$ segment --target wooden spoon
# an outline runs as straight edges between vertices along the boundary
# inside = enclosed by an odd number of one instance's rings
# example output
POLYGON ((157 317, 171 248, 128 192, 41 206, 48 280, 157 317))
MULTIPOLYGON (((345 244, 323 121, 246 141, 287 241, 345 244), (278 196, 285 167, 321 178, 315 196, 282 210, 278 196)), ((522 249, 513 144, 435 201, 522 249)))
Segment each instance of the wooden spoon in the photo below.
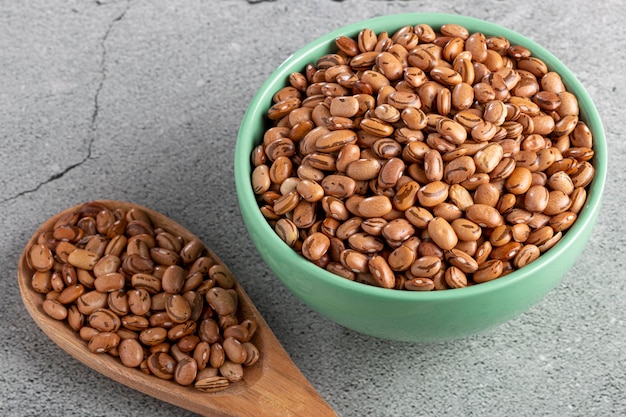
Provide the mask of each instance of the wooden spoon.
MULTIPOLYGON (((85 342, 63 321, 52 319, 42 309, 43 295, 33 290, 31 283, 33 272, 26 259, 28 251, 42 232, 52 230, 55 223, 60 217, 78 209, 80 204, 56 215, 46 221, 30 240, 20 258, 18 268, 18 280, 22 299, 31 316, 41 329, 60 347, 85 365, 118 382, 151 396, 205 416, 223 417, 304 416, 329 417, 337 415, 305 378, 293 362, 242 287, 237 283, 235 288, 239 296, 239 303, 244 317, 253 318, 258 324, 258 329, 252 341, 260 352, 260 358, 254 365, 245 368, 243 380, 231 384, 223 391, 209 393, 200 391, 191 386, 182 386, 171 380, 163 380, 155 376, 145 374, 137 368, 127 368, 116 358, 108 354, 97 354, 89 351, 85 342)), ((148 208, 125 202, 106 200, 98 202, 112 209, 119 207, 125 209, 138 208, 148 215, 155 227, 162 227, 189 240, 196 237, 183 227, 165 216, 148 208)), ((214 253, 206 248, 216 262, 221 262, 214 253)))

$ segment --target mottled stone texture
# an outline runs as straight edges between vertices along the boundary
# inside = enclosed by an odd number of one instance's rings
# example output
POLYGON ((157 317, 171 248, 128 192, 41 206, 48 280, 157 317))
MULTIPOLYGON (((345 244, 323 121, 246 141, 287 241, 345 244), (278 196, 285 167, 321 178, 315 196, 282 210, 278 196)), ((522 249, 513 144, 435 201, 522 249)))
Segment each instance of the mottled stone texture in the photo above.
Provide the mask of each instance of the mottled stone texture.
POLYGON ((38 329, 21 303, 15 277, 19 253, 38 225, 54 213, 85 200, 104 198, 134 201, 169 215, 204 239, 239 278, 303 373, 342 417, 462 416, 617 416, 626 413, 626 282, 624 277, 626 142, 623 138, 626 54, 625 7, 621 0, 597 1, 406 1, 258 0, 82 1, 31 0, 0 2, 0 209, 2 213, 0 317, 0 416, 191 416, 186 412, 106 379, 65 354, 38 329), (445 12, 471 15, 511 28, 539 42, 572 68, 596 102, 606 128, 610 158, 609 175, 603 212, 582 257, 558 287, 527 313, 495 330, 463 340, 427 345, 389 342, 366 337, 341 328, 308 309, 282 287, 263 263, 248 237, 237 208, 232 165, 237 128, 251 97, 274 68, 301 46, 338 26, 379 15, 404 12, 445 12))

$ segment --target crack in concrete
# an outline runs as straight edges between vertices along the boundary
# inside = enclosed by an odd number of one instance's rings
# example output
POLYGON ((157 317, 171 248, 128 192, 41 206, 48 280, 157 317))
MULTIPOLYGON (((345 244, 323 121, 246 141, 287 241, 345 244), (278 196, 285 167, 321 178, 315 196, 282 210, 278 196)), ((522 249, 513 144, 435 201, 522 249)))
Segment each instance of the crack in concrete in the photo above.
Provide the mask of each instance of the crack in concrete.
MULTIPOLYGON (((34 188, 22 191, 13 196, 2 200, 0 203, 8 202, 16 199, 20 197, 37 191, 42 187, 52 182, 61 178, 90 159, 91 160, 92 148, 96 138, 97 121, 100 109, 100 95, 107 77, 107 50, 106 43, 115 25, 123 19, 130 8, 131 2, 132 1, 128 0, 125 9, 110 22, 105 32, 101 38, 99 44, 102 51, 100 58, 100 78, 93 97, 93 110, 90 118, 89 133, 87 141, 87 148, 86 155, 79 161, 66 167, 59 172, 53 174, 48 178, 38 184, 34 188)), ((99 6, 103 3, 95 2, 99 6)))

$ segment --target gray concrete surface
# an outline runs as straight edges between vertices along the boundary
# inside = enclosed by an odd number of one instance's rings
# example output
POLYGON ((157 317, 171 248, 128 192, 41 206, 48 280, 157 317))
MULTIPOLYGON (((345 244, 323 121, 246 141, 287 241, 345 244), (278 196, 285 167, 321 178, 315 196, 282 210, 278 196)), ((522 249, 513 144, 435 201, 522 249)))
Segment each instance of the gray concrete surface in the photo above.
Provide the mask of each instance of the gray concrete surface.
POLYGON ((384 416, 617 416, 626 414, 626 286, 624 272, 626 143, 623 138, 626 54, 626 7, 622 1, 446 1, 269 1, 219 0, 121 1, 29 0, 0 2, 0 205, 2 232, 0 243, 0 318, 0 416, 192 416, 188 412, 139 393, 103 377, 65 354, 38 329, 21 303, 16 281, 17 256, 38 225, 51 215, 78 202, 102 198, 133 201, 161 211, 194 231, 231 267, 302 372, 341 417, 384 416), (251 97, 272 70, 299 47, 338 26, 382 14, 427 11, 466 14, 509 27, 541 43, 572 68, 596 102, 605 124, 610 152, 609 178, 603 212, 582 257, 555 290, 527 313, 487 333, 462 340, 426 345, 383 341, 350 332, 312 312, 283 288, 262 262, 245 231, 237 206, 231 161, 239 123, 251 97))

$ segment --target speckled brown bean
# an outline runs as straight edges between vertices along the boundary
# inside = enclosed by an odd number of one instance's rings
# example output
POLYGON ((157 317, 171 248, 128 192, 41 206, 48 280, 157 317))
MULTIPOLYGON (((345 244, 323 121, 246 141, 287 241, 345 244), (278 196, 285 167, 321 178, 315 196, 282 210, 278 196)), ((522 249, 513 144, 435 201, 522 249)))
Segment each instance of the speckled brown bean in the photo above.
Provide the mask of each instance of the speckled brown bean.
POLYGON ((381 239, 369 234, 361 232, 353 233, 348 239, 349 246, 360 252, 370 254, 374 254, 378 252, 383 249, 384 245, 381 239))
POLYGON ((51 270, 54 264, 54 259, 52 251, 46 245, 42 244, 38 244, 31 247, 28 253, 28 257, 29 263, 31 267, 38 271, 47 271, 51 270))
POLYGON ((577 217, 577 214, 570 211, 565 211, 554 216, 550 219, 549 224, 553 228, 555 232, 561 232, 567 230, 575 221, 577 217))
POLYGON ((527 192, 530 187, 532 183, 532 172, 528 168, 517 166, 513 171, 510 176, 506 179, 505 188, 510 192, 517 195, 521 195, 527 192))
POLYGON ((438 257, 430 255, 421 256, 414 261, 410 268, 410 272, 413 276, 418 277, 424 277, 431 278, 435 276, 442 268, 442 259, 438 257))
POLYGON ((68 313, 67 307, 62 304, 56 300, 50 299, 45 299, 42 304, 42 308, 47 315, 52 318, 56 320, 66 320, 68 313))
POLYGON ((254 365, 259 359, 260 357, 260 353, 258 349, 255 345, 250 342, 244 342, 243 345, 246 352, 246 359, 243 365, 247 367, 254 365))
POLYGON ((198 371, 205 369, 207 365, 209 360, 210 350, 210 344, 203 340, 198 343, 194 349, 193 353, 193 357, 196 362, 198 367, 198 371))
POLYGON ((579 164, 577 169, 571 176, 572 182, 575 187, 585 187, 590 184, 594 177, 595 173, 595 169, 592 164, 587 161, 583 161, 583 162, 579 164))
POLYGON ((180 257, 178 253, 172 250, 164 248, 156 247, 149 250, 150 257, 154 262, 155 264, 168 266, 169 265, 176 265, 179 261, 180 257))
POLYGON ((477 171, 482 172, 489 173, 499 164, 502 159, 504 155, 504 151, 502 147, 499 143, 491 143, 478 151, 473 157, 474 161, 477 171))
POLYGON ((202 341, 212 344, 218 341, 221 337, 220 333, 220 329, 218 324, 214 319, 207 318, 200 322, 198 334, 202 341))
POLYGON ((155 242, 157 246, 171 250, 176 252, 180 252, 182 248, 182 241, 175 236, 171 233, 167 232, 159 232, 155 237, 155 242))
POLYGON ((114 312, 109 309, 103 308, 97 309, 88 316, 88 322, 90 326, 94 328, 103 332, 115 332, 120 328, 121 324, 121 320, 114 312))
POLYGON ((197 239, 193 239, 186 244, 185 244, 181 250, 181 258, 183 262, 188 264, 194 262, 201 254, 204 249, 202 242, 197 239))
POLYGON ((449 222, 441 217, 434 217, 428 224, 427 230, 433 241, 443 250, 451 250, 458 242, 458 237, 449 222))
POLYGON ((214 368, 218 368, 224 364, 225 358, 225 353, 223 347, 221 343, 213 343, 210 348, 209 361, 210 365, 214 368))
POLYGON ((420 97, 416 94, 412 92, 408 91, 395 91, 389 95, 387 99, 388 103, 400 110, 406 109, 407 107, 420 108, 421 106, 420 97))
POLYGON ((107 331, 103 331, 93 336, 89 341, 87 346, 90 351, 94 353, 103 353, 108 352, 118 347, 120 341, 120 337, 115 333, 107 331))
POLYGON ((482 229, 479 225, 472 221, 465 218, 460 218, 452 221, 451 225, 459 239, 463 241, 477 241, 481 237, 482 233, 482 229))
POLYGON ((151 305, 151 298, 149 293, 144 289, 134 289, 127 292, 127 301, 129 310, 133 314, 141 316, 146 314, 150 311, 151 305))
POLYGON ((58 296, 58 295, 65 287, 65 281, 63 280, 61 272, 57 271, 53 271, 50 279, 52 290, 50 293, 46 294, 46 297, 49 298, 53 296, 54 295, 58 296))
POLYGON ((478 268, 478 264, 474 258, 468 254, 456 248, 454 248, 446 252, 446 259, 449 264, 459 269, 464 273, 469 274, 475 272, 478 268))
POLYGON ((269 178, 273 184, 280 184, 291 175, 293 165, 291 161, 292 160, 285 156, 278 156, 272 163, 269 169, 269 178))
POLYGON ((514 258, 522 247, 521 243, 514 241, 509 241, 507 243, 497 247, 494 246, 491 252, 490 257, 493 259, 499 259, 506 262, 514 258))
POLYGON ((324 191, 323 187, 316 182, 308 179, 304 179, 299 181, 296 186, 296 190, 302 197, 306 201, 311 202, 315 202, 321 200, 324 195, 324 191))
POLYGON ((316 232, 308 236, 304 241, 302 245, 302 253, 307 259, 312 260, 319 260, 328 250, 330 246, 330 240, 327 236, 320 232, 316 232))
POLYGON ((579 121, 573 131, 570 138, 572 146, 577 147, 592 148, 593 144, 593 137, 591 131, 585 123, 581 121, 579 121))
POLYGON ((473 198, 469 191, 464 187, 458 184, 452 184, 449 189, 449 197, 454 206, 462 211, 475 203, 473 198))
POLYGON ((395 284, 395 276, 393 271, 390 267, 385 258, 379 255, 375 255, 369 260, 368 265, 370 273, 374 276, 378 285, 384 288, 394 288, 395 284))
POLYGON ((299 238, 299 230, 297 226, 290 220, 286 218, 280 218, 276 223, 274 228, 278 236, 286 243, 290 246, 293 247, 299 238))
POLYGON ((168 354, 164 352, 158 352, 150 355, 147 359, 147 363, 148 367, 152 374, 162 379, 169 380, 174 378, 174 374, 176 367, 177 363, 175 359, 168 354))
POLYGON ((139 339, 144 345, 149 346, 155 346, 163 342, 167 339, 167 330, 161 327, 153 327, 142 330, 139 335, 139 339))
POLYGON ((84 285, 86 289, 87 288, 92 288, 94 287, 93 283, 95 280, 95 278, 91 272, 92 271, 87 271, 83 269, 80 269, 76 270, 76 277, 80 283, 84 285))
POLYGON ((198 370, 198 366, 196 361, 193 358, 187 357, 182 359, 178 362, 174 371, 174 378, 177 383, 184 386, 191 385, 195 381, 197 374, 198 370))
POLYGON ((453 221, 455 219, 462 217, 463 211, 453 202, 444 202, 439 204, 433 208, 433 215, 436 217, 441 217, 445 219, 449 222, 453 221))
POLYGON ((492 207, 495 207, 500 197, 501 192, 499 187, 495 184, 491 182, 479 185, 474 192, 474 203, 479 204, 485 204, 492 207))
POLYGON ((447 184, 457 184, 462 182, 475 173, 476 169, 475 163, 472 157, 468 156, 460 156, 447 163, 444 169, 444 179, 447 184))
POLYGON ((392 204, 395 209, 401 211, 405 211, 414 205, 417 200, 417 194, 420 187, 416 181, 408 181, 399 187, 396 192, 392 198, 392 204))
POLYGON ((534 212, 543 212, 547 206, 549 201, 549 190, 545 187, 540 185, 536 185, 530 187, 527 191, 524 197, 524 207, 528 210, 534 212))
POLYGON ((477 224, 482 227, 486 227, 493 228, 504 224, 504 220, 501 214, 493 207, 483 204, 475 204, 466 208, 466 215, 467 219, 477 224))
POLYGON ((434 149, 430 149, 424 156, 424 160, 423 162, 424 168, 424 172, 426 176, 429 181, 441 181, 443 178, 444 170, 443 172, 444 163, 440 152, 434 149))
POLYGON ((300 197, 297 191, 294 190, 284 195, 283 195, 276 200, 273 205, 274 213, 279 216, 281 216, 291 211, 296 207, 300 200, 300 197))
POLYGON ((235 382, 240 381, 243 377, 243 369, 241 364, 236 364, 229 360, 225 360, 223 364, 219 368, 219 373, 226 378, 231 382, 235 382))
POLYGON ((369 218, 362 221, 361 225, 361 229, 367 234, 374 236, 380 236, 382 233, 384 228, 388 223, 386 219, 380 218, 369 218))
POLYGON ((374 156, 384 159, 390 159, 400 155, 402 152, 402 145, 394 139, 388 138, 381 138, 375 140, 371 146, 374 156))
POLYGON ((83 327, 85 320, 85 316, 80 312, 75 304, 73 304, 67 309, 68 313, 67 318, 67 323, 71 329, 77 332, 83 327))
POLYGON ((321 201, 323 210, 328 216, 340 221, 344 221, 348 219, 350 215, 343 201, 334 197, 330 196, 324 196, 321 201))
POLYGON ((465 273, 460 269, 454 266, 451 266, 446 269, 444 274, 444 278, 447 284, 451 288, 462 288, 467 286, 467 277, 465 273))
POLYGON ((68 255, 67 262, 71 265, 77 268, 88 270, 92 270, 99 259, 98 254, 85 249, 77 248, 68 255))
POLYGON ((162 291, 161 281, 159 278, 153 275, 141 273, 136 273, 131 276, 131 286, 136 289, 145 289, 148 293, 152 294, 156 294, 162 291))
POLYGON ((234 363, 241 364, 246 361, 246 351, 244 346, 242 342, 232 337, 226 337, 222 344, 224 351, 226 359, 227 359, 234 363))
POLYGON ((90 314, 97 309, 105 307, 107 304, 107 293, 105 293, 94 290, 94 291, 85 292, 76 300, 76 304, 80 312, 83 314, 89 315, 90 314))
POLYGON ((376 196, 365 197, 358 205, 358 211, 360 215, 366 218, 371 217, 382 217, 389 213, 393 208, 391 201, 388 196, 380 195, 374 195, 376 196))
POLYGON ((327 132, 318 138, 315 143, 315 149, 320 152, 329 153, 339 151, 344 146, 356 142, 357 138, 356 134, 350 130, 342 129, 327 132))
POLYGON ((137 340, 133 339, 123 339, 119 344, 118 349, 119 353, 119 357, 122 363, 126 366, 132 368, 138 367, 144 359, 144 353, 143 349, 141 345, 137 340))
POLYGON ((448 140, 455 145, 459 145, 465 142, 467 138, 467 132, 463 126, 457 122, 451 119, 443 118, 438 121, 436 128, 438 133, 440 133, 444 139, 448 140))
POLYGON ((508 243, 513 239, 512 235, 511 226, 507 224, 502 225, 498 226, 492 230, 489 236, 489 241, 494 247, 498 247, 504 245, 508 243))
POLYGON ((85 291, 85 287, 81 284, 75 284, 77 285, 72 285, 64 288, 55 300, 65 305, 75 302, 85 291))
POLYGON ((405 211, 405 216, 408 221, 415 226, 422 229, 427 227, 428 222, 434 217, 432 213, 427 209, 423 207, 416 206, 412 206, 405 211))
POLYGON ((530 244, 526 244, 518 251, 513 260, 513 265, 518 269, 523 267, 527 265, 537 259, 540 255, 540 251, 538 247, 534 245, 530 244))
POLYGON ((204 392, 218 392, 224 390, 228 387, 230 383, 228 379, 222 376, 218 375, 218 370, 215 368, 205 368, 204 371, 210 371, 208 372, 199 372, 196 381, 194 385, 195 389, 204 392))
POLYGON ((398 79, 402 77, 403 73, 403 66, 401 61, 397 57, 392 54, 388 52, 381 52, 376 58, 376 64, 379 70, 388 80, 393 81, 398 79))
POLYGON ((355 180, 359 181, 370 180, 377 177, 379 173, 381 168, 381 164, 379 160, 374 158, 361 158, 354 161, 347 165, 346 170, 347 175, 355 180))
POLYGON ((585 203, 586 199, 586 192, 585 188, 581 187, 575 188, 570 197, 571 203, 569 210, 574 213, 578 214, 583 207, 585 203))
POLYGON ((83 340, 87 342, 92 338, 99 333, 99 331, 89 326, 83 326, 79 331, 79 337, 83 340))
POLYGON ((356 183, 354 179, 348 176, 336 174, 332 174, 327 176, 322 180, 321 185, 326 193, 324 194, 340 198, 345 198, 349 197, 354 194, 356 187, 356 183))
MULTIPOLYGON (((166 302, 166 311, 174 323, 183 323, 187 321, 191 316, 191 308, 185 297, 179 294, 170 294, 166 302)), ((215 290, 213 287, 210 291, 215 290)))
POLYGON ((386 240, 392 247, 396 247, 411 237, 415 232, 413 225, 407 220, 403 218, 399 218, 389 221, 382 229, 382 235, 386 240))
POLYGON ((119 290, 117 291, 109 292, 107 298, 108 308, 112 310, 116 314, 121 317, 126 316, 130 311, 128 300, 128 293, 124 290, 119 290))
POLYGON ((93 270, 93 274, 97 277, 104 274, 117 272, 121 266, 121 262, 120 258, 116 255, 108 254, 99 259, 99 260, 94 266, 93 270))
POLYGON ((289 97, 277 103, 273 104, 267 112, 267 117, 272 120, 278 120, 287 115, 293 110, 299 107, 302 101, 297 97, 289 97))
POLYGON ((553 190, 562 192, 567 195, 569 195, 573 192, 575 188, 572 181, 570 176, 566 172, 562 171, 558 171, 549 177, 547 181, 547 185, 553 190))
POLYGON ((53 273, 49 270, 45 271, 35 271, 32 276, 31 281, 31 285, 36 292, 40 293, 45 294, 52 290, 51 277, 53 273))
POLYGON ((174 294, 180 292, 184 284, 186 278, 187 272, 181 266, 177 265, 169 265, 165 270, 161 279, 162 290, 167 293, 174 294))
POLYGON ((398 181, 402 176, 404 172, 405 168, 405 164, 403 160, 399 158, 393 157, 385 162, 380 171, 378 177, 378 183, 379 187, 384 188, 388 188, 395 187, 398 181))
POLYGON ((440 203, 445 201, 448 197, 449 185, 444 182, 440 181, 434 181, 424 185, 419 189, 417 194, 420 204, 425 207, 433 207, 440 203))
MULTIPOLYGON (((469 109, 474 101, 474 91, 472 87, 469 83, 465 82, 461 82, 453 87, 451 95, 451 104, 454 109, 458 110, 462 110, 469 109)), ((470 71, 466 69, 460 73, 462 80, 467 79, 468 76, 464 74, 470 71)), ((466 66, 469 68, 469 65, 466 66)))
POLYGON ((243 343, 251 338, 247 328, 240 324, 236 324, 228 327, 224 330, 223 335, 224 339, 233 338, 243 343))
POLYGON ((341 262, 346 268, 355 273, 363 273, 369 271, 368 267, 368 263, 369 259, 367 255, 356 250, 352 249, 346 249, 341 253, 340 260, 341 262))
POLYGON ((479 269, 472 274, 473 279, 476 283, 480 283, 490 281, 499 277, 502 275, 504 268, 504 261, 497 259, 491 259, 479 265, 479 269))
POLYGON ((132 255, 137 256, 144 259, 150 259, 150 248, 148 245, 147 241, 139 236, 134 236, 127 240, 128 242, 126 250, 125 259, 132 255))
POLYGON ((411 291, 430 291, 435 289, 435 285, 432 279, 424 277, 417 277, 415 278, 407 279, 404 284, 404 289, 411 291))
POLYGON ((416 256, 416 252, 406 245, 400 245, 391 252, 388 257, 387 261, 390 267, 394 271, 404 271, 409 269, 412 264, 415 260, 416 256))

